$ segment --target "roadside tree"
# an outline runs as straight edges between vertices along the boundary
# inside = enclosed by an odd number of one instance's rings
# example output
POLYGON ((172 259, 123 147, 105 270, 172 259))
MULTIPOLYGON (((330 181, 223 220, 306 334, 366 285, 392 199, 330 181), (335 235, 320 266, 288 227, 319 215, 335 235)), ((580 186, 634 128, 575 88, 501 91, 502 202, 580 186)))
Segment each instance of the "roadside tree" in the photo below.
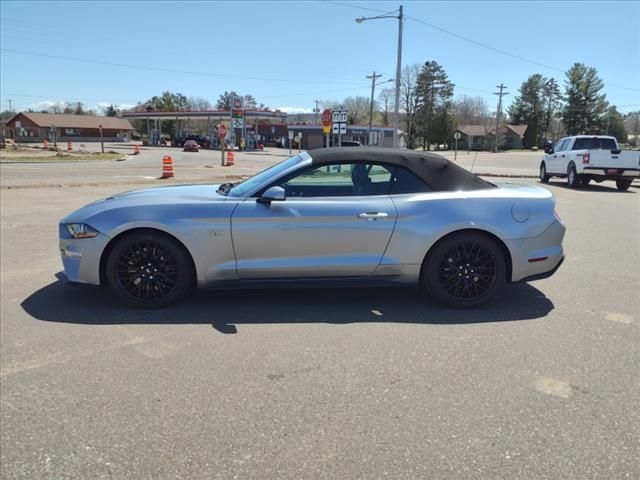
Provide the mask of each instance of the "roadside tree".
POLYGON ((576 62, 566 73, 565 86, 565 104, 562 114, 564 124, 569 135, 590 134, 600 134, 606 130, 606 116, 608 105, 605 94, 600 93, 604 86, 603 82, 598 76, 596 69, 576 62))

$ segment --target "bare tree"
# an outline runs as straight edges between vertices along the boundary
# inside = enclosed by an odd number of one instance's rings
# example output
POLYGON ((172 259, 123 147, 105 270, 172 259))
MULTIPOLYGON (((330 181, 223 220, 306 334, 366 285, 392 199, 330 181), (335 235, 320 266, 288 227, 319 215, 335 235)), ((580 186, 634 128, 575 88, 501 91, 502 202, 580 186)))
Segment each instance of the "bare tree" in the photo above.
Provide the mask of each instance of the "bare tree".
POLYGON ((358 96, 354 97, 349 97, 345 99, 342 105, 348 110, 348 123, 353 124, 364 124, 368 123, 368 119, 370 99, 362 96, 358 96))
POLYGON ((188 100, 189 105, 192 110, 199 110, 197 111, 206 110, 211 110, 212 106, 210 102, 206 99, 202 97, 190 97, 188 100))
POLYGON ((490 117, 488 104, 482 97, 478 96, 473 97, 468 95, 464 95, 455 100, 455 106, 458 125, 482 125, 485 123, 486 119, 490 117))
POLYGON ((416 89, 417 79, 421 68, 421 64, 407 65, 402 69, 400 91, 400 109, 403 113, 405 118, 405 126, 406 144, 408 148, 414 148, 415 128, 415 116, 418 105, 418 97, 416 94, 416 89))
POLYGON ((378 96, 378 102, 383 109, 382 112, 382 121, 384 126, 389 126, 389 111, 393 110, 394 100, 394 89, 386 88, 381 90, 378 96))

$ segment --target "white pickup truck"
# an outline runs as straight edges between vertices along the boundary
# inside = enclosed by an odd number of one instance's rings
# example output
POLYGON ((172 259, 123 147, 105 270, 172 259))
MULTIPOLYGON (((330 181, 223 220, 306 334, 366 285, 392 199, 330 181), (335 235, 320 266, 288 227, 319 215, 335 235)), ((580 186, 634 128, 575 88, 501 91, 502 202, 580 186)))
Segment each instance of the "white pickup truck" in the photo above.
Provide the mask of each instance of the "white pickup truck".
POLYGON ((615 180, 618 190, 624 191, 628 189, 633 180, 640 178, 640 151, 620 151, 616 138, 609 136, 588 136, 584 135, 563 138, 556 143, 545 148, 545 154, 540 165, 540 181, 546 184, 551 177, 562 177, 567 179, 567 183, 570 188, 575 188, 581 185, 587 185, 592 179, 599 183, 605 180, 615 180))

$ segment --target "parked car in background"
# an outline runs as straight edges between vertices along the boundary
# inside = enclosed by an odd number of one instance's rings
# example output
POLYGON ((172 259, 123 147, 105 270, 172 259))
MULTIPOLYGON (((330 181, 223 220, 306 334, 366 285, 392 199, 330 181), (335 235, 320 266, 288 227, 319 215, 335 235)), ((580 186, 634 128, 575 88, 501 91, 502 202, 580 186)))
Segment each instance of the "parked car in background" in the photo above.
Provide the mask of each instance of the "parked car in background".
POLYGON ((621 151, 616 138, 609 136, 587 136, 583 135, 563 138, 554 145, 547 146, 540 167, 540 181, 546 184, 551 177, 561 177, 567 179, 567 185, 571 188, 575 188, 581 185, 586 185, 592 180, 599 182, 606 180, 615 180, 618 190, 624 191, 628 189, 634 179, 640 178, 640 151, 621 151))
POLYGON ((116 297, 136 307, 159 308, 181 299, 195 285, 202 287, 280 284, 286 281, 293 285, 345 285, 362 280, 404 285, 419 285, 444 304, 460 308, 472 308, 487 302, 507 284, 549 277, 558 269, 564 258, 562 243, 566 228, 554 212, 555 201, 550 191, 534 185, 492 184, 434 153, 387 149, 325 148, 300 153, 244 181, 219 185, 179 185, 118 194, 88 205, 61 220, 59 228, 62 259, 69 281, 108 286, 116 297))
POLYGON ((356 141, 342 141, 341 146, 344 147, 361 147, 363 146, 360 142, 356 141))
POLYGON ((194 140, 188 140, 184 142, 183 149, 184 152, 191 151, 198 152, 200 147, 199 147, 198 143, 194 140))

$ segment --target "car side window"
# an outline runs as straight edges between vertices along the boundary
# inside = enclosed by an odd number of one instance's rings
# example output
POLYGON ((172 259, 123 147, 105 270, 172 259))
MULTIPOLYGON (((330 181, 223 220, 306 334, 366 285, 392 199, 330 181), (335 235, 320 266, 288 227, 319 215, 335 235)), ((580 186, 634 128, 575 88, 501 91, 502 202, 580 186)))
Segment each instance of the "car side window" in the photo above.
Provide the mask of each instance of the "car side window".
POLYGON ((401 167, 396 167, 393 178, 391 182, 390 190, 390 194, 393 195, 415 193, 420 193, 431 192, 431 189, 425 182, 410 171, 401 167))
POLYGON ((564 148, 567 142, 567 139, 561 139, 558 143, 554 148, 554 153, 564 151, 564 148))
POLYGON ((305 198, 318 197, 357 196, 384 195, 388 193, 393 171, 383 166, 364 163, 338 163, 321 166, 310 167, 278 184, 285 189, 286 197, 301 197, 305 198))

